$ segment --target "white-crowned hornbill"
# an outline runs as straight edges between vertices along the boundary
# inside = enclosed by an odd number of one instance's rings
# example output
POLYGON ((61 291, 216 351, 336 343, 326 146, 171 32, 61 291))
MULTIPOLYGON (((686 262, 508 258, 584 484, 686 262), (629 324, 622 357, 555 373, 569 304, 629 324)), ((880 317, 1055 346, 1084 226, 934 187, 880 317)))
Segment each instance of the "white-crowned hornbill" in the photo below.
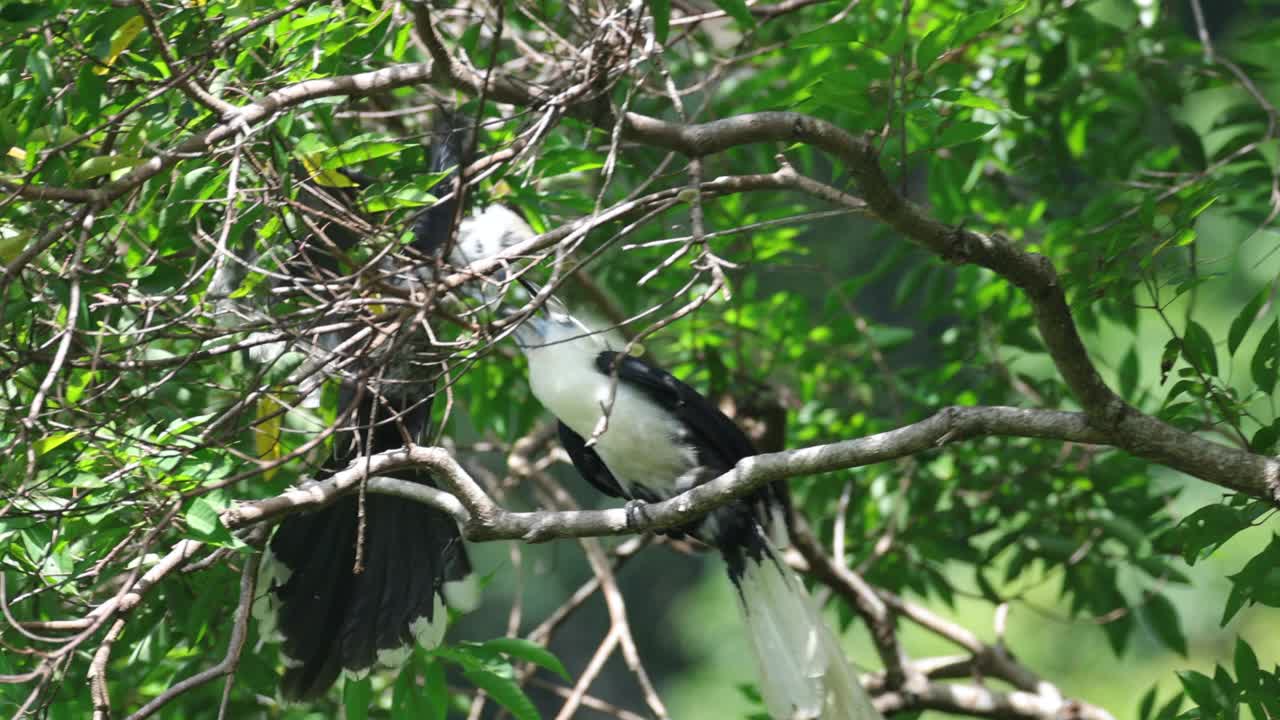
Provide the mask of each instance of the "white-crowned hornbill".
MULTIPOLYGON (((600 492, 635 503, 659 501, 719 476, 756 452, 747 436, 710 401, 681 380, 641 359, 618 352, 608 334, 592 331, 553 299, 516 329, 516 337, 528 360, 531 391, 558 419, 560 440, 579 473, 600 492)), ((679 531, 717 548, 725 559, 758 670, 763 699, 775 719, 872 720, 880 717, 850 668, 833 632, 829 629, 800 579, 787 567, 778 549, 785 542, 788 501, 785 485, 774 484, 718 508, 679 531)))

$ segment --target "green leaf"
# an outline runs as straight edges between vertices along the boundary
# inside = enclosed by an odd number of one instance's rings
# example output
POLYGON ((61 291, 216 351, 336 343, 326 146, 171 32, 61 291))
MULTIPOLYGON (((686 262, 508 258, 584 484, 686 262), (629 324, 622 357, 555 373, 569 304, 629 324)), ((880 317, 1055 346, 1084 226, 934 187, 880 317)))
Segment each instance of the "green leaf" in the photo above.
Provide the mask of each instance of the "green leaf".
POLYGON ((796 48, 832 45, 845 45, 859 42, 860 40, 856 25, 852 23, 840 23, 838 24, 824 24, 817 28, 799 34, 789 39, 788 46, 796 48))
POLYGON ((665 43, 669 34, 671 5, 669 0, 648 0, 649 8, 654 21, 654 30, 656 39, 661 43, 665 43))
POLYGON ((1160 710, 1156 716, 1156 720, 1173 720, 1176 716, 1184 700, 1187 696, 1182 693, 1176 693, 1160 710))
POLYGON ((1232 322, 1230 328, 1228 336, 1228 348, 1229 354, 1234 355, 1240 344, 1257 318, 1258 313, 1271 291, 1270 287, 1266 287, 1257 293, 1254 298, 1249 301, 1232 322))
POLYGON ((938 58, 949 43, 950 38, 954 31, 953 26, 945 25, 941 25, 928 32, 919 42, 916 47, 916 64, 920 67, 928 67, 938 58))
POLYGON ((199 535, 207 536, 212 534, 221 526, 219 512, 220 510, 207 495, 198 497, 194 500, 186 515, 186 522, 191 531, 199 535))
POLYGON ((1154 704, 1157 699, 1157 686, 1153 686, 1145 693, 1139 705, 1138 716, 1140 720, 1150 720, 1151 714, 1154 709, 1154 704))
POLYGON ((992 584, 985 576, 981 567, 975 567, 974 572, 974 578, 981 593, 988 601, 995 605, 1001 604, 1004 600, 992 584))
POLYGON ((474 669, 476 670, 464 670, 464 677, 479 689, 483 690, 497 703, 508 710, 518 720, 541 720, 539 712, 520 686, 510 677, 504 676, 488 670, 474 669))
POLYGON ((109 73, 112 67, 137 36, 145 28, 145 19, 140 15, 132 17, 117 29, 113 35, 108 53, 100 65, 95 66, 93 72, 100 75, 105 75, 109 73))
POLYGON ((1223 698, 1219 698, 1219 692, 1212 678, 1195 671, 1182 671, 1177 673, 1180 681, 1188 697, 1197 704, 1202 713, 1215 711, 1224 707, 1223 698))
POLYGON ((1277 443, 1280 439, 1280 418, 1270 424, 1260 427, 1255 433, 1250 441, 1250 449, 1257 453, 1265 454, 1269 455, 1274 454, 1277 443))
POLYGON ((1201 371, 1216 376, 1218 372, 1218 365, 1215 348, 1211 337, 1206 329, 1198 323, 1193 320, 1188 323, 1183 340, 1183 353, 1188 362, 1201 371))
POLYGON ((425 697, 430 705, 431 720, 446 720, 449 704, 449 693, 446 681, 444 662, 433 659, 427 663, 424 673, 424 687, 425 697))
POLYGON ((405 188, 380 194, 371 194, 366 196, 364 204, 365 209, 371 213, 384 212, 392 209, 427 206, 432 205, 437 201, 436 197, 426 191, 415 188, 405 188))
POLYGON ((1119 388, 1121 396, 1126 399, 1132 399, 1136 390, 1139 378, 1139 363, 1136 351, 1136 346, 1131 346, 1125 355, 1121 362, 1118 373, 1119 388))
POLYGON ((378 141, 364 142, 351 147, 344 146, 336 150, 334 154, 322 163, 322 167, 327 170, 336 169, 381 157, 396 155, 413 146, 408 144, 382 140, 378 141))
MULTIPOLYGON (((298 157, 308 174, 308 180, 322 187, 337 187, 341 188, 358 187, 356 183, 347 176, 335 169, 325 167, 327 163, 324 159, 328 153, 299 153, 298 157)), ((348 164, 340 161, 339 166, 348 164)))
POLYGON ((72 179, 81 182, 112 173, 116 171, 132 167, 139 160, 134 157, 122 155, 110 155, 108 156, 98 156, 90 158, 81 163, 72 174, 72 179))
POLYGON ((1041 59, 1039 70, 1040 77, 1039 84, 1042 88, 1054 85, 1062 76, 1067 68, 1070 55, 1069 40, 1064 38, 1047 52, 1041 59))
POLYGON ((343 704, 346 712, 345 716, 347 720, 366 720, 369 716, 369 710, 373 700, 373 692, 370 678, 366 676, 360 680, 348 679, 343 684, 343 704))
POLYGON ((396 720, 421 720, 426 717, 435 720, 435 716, 432 711, 432 703, 423 688, 419 688, 417 684, 417 652, 401 671, 394 682, 392 692, 392 717, 396 720))
POLYGON ((1277 364, 1280 360, 1280 319, 1272 323, 1261 339, 1251 361, 1251 373, 1254 381, 1263 393, 1270 394, 1275 390, 1278 369, 1277 364))
POLYGON ((744 0, 714 0, 716 5, 725 12, 744 28, 751 28, 755 26, 756 22, 744 0))
POLYGON ((948 125, 934 142, 933 147, 938 149, 960 145, 977 140, 988 134, 996 125, 989 123, 961 120, 948 125))
POLYGON ((51 434, 35 442, 34 449, 37 455, 42 455, 49 452, 66 443, 78 435, 80 431, 75 430, 51 434))
POLYGON ((1251 647, 1241 637, 1237 637, 1234 655, 1234 667, 1237 681, 1244 689, 1260 687, 1261 672, 1257 658, 1251 647))
POLYGON ((1163 351, 1160 369, 1161 371, 1161 385, 1165 384, 1169 373, 1173 368, 1180 353, 1182 344, 1182 340, 1177 337, 1173 337, 1167 342, 1163 351))
POLYGON ((1200 137, 1192 128, 1184 123, 1175 123, 1172 128, 1174 137, 1177 142, 1184 160, 1196 171, 1204 170, 1207 165, 1207 160, 1200 137))
POLYGON ((1219 664, 1215 669, 1213 677, 1214 686, 1225 710, 1218 716, 1224 720, 1238 720, 1240 705, 1234 701, 1238 693, 1234 682, 1226 670, 1219 664))
POLYGON ((1143 609, 1143 613, 1155 634, 1165 646, 1185 657, 1187 656, 1187 640, 1182 630, 1177 612, 1170 601, 1164 595, 1151 595, 1143 609))
POLYGON ((1162 550, 1180 553, 1187 563, 1192 564, 1211 553, 1236 534, 1250 525, 1250 517, 1240 510, 1220 503, 1216 503, 1201 508, 1184 518, 1179 524, 1162 535, 1157 544, 1162 550))
POLYGON ((567 671, 559 659, 544 647, 526 639, 518 638, 500 637, 484 642, 481 647, 488 650, 493 650, 521 660, 528 661, 555 673, 567 681, 571 679, 567 671))
POLYGON ((229 532, 221 522, 221 513, 230 505, 226 490, 217 489, 194 499, 185 517, 189 529, 202 540, 207 543, 234 548, 243 548, 244 544, 229 532))
POLYGON ((1270 544, 1260 553, 1249 560, 1239 572, 1228 577, 1232 583, 1232 589, 1228 598, 1221 622, 1224 626, 1246 604, 1262 604, 1273 607, 1280 607, 1280 535, 1273 535, 1270 544))
POLYGON ((986 110, 993 112, 1002 112, 1004 108, 991 99, 961 88, 950 88, 936 92, 933 96, 933 100, 963 107, 986 110))
POLYGON ((1159 581, 1181 584, 1189 584, 1190 580, 1184 573, 1174 568, 1171 563, 1162 556, 1149 555, 1132 558, 1134 564, 1149 576, 1159 581))
POLYGON ((1026 95, 1026 77, 1027 69, 1025 61, 1019 61, 1010 66, 1006 74, 1007 89, 1006 94, 1011 109, 1020 115, 1029 115, 1031 111, 1028 105, 1026 95))

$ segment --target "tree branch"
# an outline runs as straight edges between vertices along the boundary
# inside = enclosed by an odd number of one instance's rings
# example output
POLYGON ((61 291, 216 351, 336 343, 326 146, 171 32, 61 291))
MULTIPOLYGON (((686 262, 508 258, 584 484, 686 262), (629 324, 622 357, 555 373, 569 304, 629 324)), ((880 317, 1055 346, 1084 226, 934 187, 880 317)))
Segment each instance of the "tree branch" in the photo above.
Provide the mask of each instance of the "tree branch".
POLYGON ((754 456, 740 461, 732 471, 665 501, 645 506, 630 525, 626 509, 548 512, 509 512, 496 505, 446 449, 435 447, 404 448, 357 459, 351 466, 322 481, 309 483, 275 497, 236 504, 223 512, 222 522, 232 530, 327 505, 358 486, 361 480, 369 477, 368 491, 410 498, 444 511, 457 521, 469 541, 517 539, 533 542, 562 538, 629 534, 680 526, 769 482, 867 465, 925 452, 952 441, 988 436, 1032 437, 1103 445, 1108 438, 1090 427, 1082 413, 994 407, 948 407, 925 420, 880 434, 825 445, 754 456), (427 468, 448 492, 416 483, 375 476, 410 467, 427 468))
POLYGON ((935 682, 918 689, 888 693, 875 697, 876 708, 886 714, 929 709, 982 717, 1015 720, 1058 720, 1065 718, 1080 720, 1114 720, 1113 716, 1105 710, 1086 704, 1019 691, 1004 692, 977 685, 935 682))

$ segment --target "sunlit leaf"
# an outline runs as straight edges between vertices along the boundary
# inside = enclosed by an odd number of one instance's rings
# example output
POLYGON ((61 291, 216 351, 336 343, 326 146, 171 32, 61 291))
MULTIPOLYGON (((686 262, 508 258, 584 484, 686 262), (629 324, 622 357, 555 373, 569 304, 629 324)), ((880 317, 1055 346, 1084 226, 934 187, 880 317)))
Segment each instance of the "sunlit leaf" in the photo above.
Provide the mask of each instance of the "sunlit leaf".
POLYGON ((94 66, 93 73, 100 75, 107 75, 116 62, 146 25, 143 17, 139 15, 131 18, 118 28, 113 35, 107 56, 102 60, 101 64, 94 66))

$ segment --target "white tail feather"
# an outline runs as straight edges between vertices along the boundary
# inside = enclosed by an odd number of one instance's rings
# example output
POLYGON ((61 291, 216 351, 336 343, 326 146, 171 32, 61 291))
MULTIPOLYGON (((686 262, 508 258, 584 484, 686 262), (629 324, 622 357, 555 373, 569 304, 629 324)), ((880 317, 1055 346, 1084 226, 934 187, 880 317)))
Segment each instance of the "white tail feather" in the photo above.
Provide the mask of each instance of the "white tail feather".
POLYGON ((849 665, 835 635, 826 624, 802 583, 771 549, 761 560, 748 559, 738 583, 740 608, 760 677, 760 687, 767 710, 775 720, 882 720, 849 665))

